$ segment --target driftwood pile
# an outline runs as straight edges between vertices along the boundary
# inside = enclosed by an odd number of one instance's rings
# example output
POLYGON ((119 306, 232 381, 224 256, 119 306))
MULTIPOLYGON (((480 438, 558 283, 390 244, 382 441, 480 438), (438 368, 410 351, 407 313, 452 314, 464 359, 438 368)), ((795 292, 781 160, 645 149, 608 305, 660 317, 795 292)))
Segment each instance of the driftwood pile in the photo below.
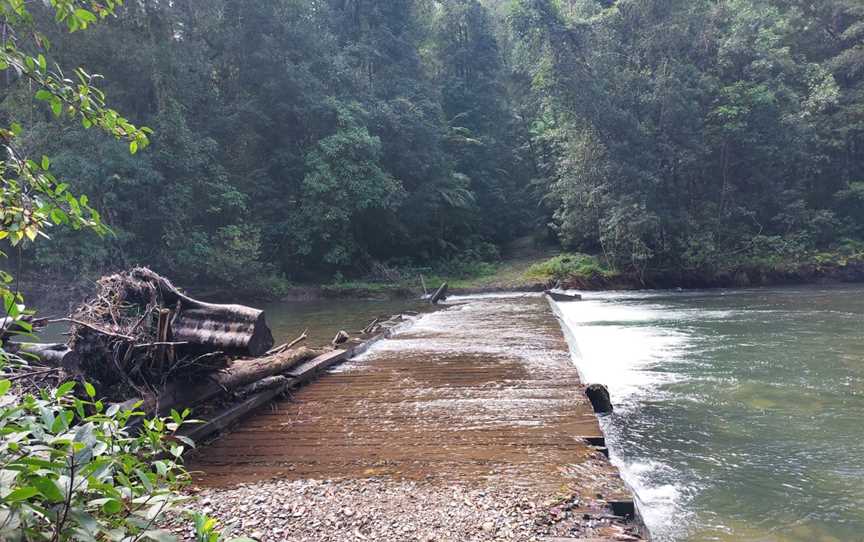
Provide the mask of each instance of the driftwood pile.
POLYGON ((190 407, 228 393, 244 393, 243 388, 249 386, 266 387, 277 375, 323 352, 296 346, 305 336, 276 348, 263 311, 240 305, 221 305, 201 302, 182 293, 165 278, 146 268, 136 268, 129 271, 104 277, 98 281, 94 295, 75 309, 69 317, 51 321, 70 323, 69 338, 65 344, 46 344, 8 343, 7 349, 16 351, 32 364, 13 377, 31 381, 34 388, 44 386, 46 382, 36 376, 50 373, 55 382, 67 379, 86 380, 96 386, 100 396, 112 401, 132 403, 143 400, 143 411, 165 414, 172 408, 190 407))
POLYGON ((273 346, 273 338, 262 311, 239 305, 217 305, 200 302, 182 294, 165 278, 146 268, 137 268, 130 271, 104 277, 98 281, 95 295, 77 308, 67 320, 72 324, 69 347, 81 356, 83 373, 105 388, 124 383, 140 392, 142 387, 157 388, 177 379, 189 380, 203 373, 210 373, 224 366, 229 356, 260 356, 273 346))

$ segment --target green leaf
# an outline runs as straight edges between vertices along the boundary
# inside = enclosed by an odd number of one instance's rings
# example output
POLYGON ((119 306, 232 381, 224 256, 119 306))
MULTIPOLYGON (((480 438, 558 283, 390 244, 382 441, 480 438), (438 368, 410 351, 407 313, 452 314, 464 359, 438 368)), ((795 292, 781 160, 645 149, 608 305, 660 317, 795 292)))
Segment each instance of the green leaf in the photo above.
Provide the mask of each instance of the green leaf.
POLYGON ((35 94, 35 99, 43 101, 50 101, 55 97, 49 90, 43 89, 39 89, 35 94))
POLYGON ((10 128, 13 133, 15 136, 19 136, 22 132, 23 130, 20 124, 16 122, 13 122, 10 128))
POLYGON ((95 388, 92 384, 88 382, 84 382, 84 386, 86 394, 91 398, 95 398, 96 392, 95 388))
POLYGON ((58 387, 55 393, 55 397, 59 398, 64 396, 68 394, 74 388, 76 384, 74 381, 70 381, 63 384, 58 387))
POLYGON ((120 512, 123 508, 122 504, 119 500, 113 499, 108 499, 102 506, 103 511, 108 514, 115 514, 120 512))
POLYGON ((47 62, 44 56, 45 55, 39 54, 37 58, 38 63, 40 70, 43 74, 47 72, 47 62))
POLYGON ((46 477, 41 477, 33 481, 33 484, 46 499, 53 503, 63 502, 65 500, 65 496, 54 480, 46 477))
POLYGON ((87 10, 82 8, 79 8, 75 10, 74 14, 77 19, 82 22, 84 27, 86 27, 86 24, 92 23, 97 21, 97 18, 94 14, 87 10))
POLYGON ((27 486, 14 490, 3 499, 7 502, 16 502, 26 500, 40 493, 37 488, 31 486, 27 486))
POLYGON ((55 97, 51 102, 51 109, 55 116, 60 116, 62 112, 62 104, 61 100, 55 97))
POLYGON ((64 431, 68 429, 72 416, 70 412, 63 411, 54 420, 51 426, 51 432, 56 434, 64 431))
POLYGON ((41 162, 41 165, 42 169, 47 171, 50 167, 50 161, 49 157, 43 155, 41 162))
POLYGON ((138 150, 138 142, 136 141, 131 141, 129 145, 129 149, 131 154, 136 154, 138 150))
POLYGON ((65 213, 59 208, 53 208, 50 213, 51 220, 55 225, 59 225, 66 222, 68 218, 65 213))
POLYGON ((3 379, 5 380, 0 380, 0 397, 4 396, 9 390, 11 387, 11 381, 7 379, 3 379))

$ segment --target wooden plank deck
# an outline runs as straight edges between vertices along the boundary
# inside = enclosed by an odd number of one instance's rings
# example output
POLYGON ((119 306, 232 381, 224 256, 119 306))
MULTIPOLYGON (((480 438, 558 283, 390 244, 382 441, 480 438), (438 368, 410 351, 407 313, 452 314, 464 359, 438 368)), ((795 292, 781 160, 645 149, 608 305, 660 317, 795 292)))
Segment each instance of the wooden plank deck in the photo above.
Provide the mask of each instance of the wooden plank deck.
POLYGON ((198 484, 217 487, 272 478, 359 478, 375 476, 449 481, 505 481, 509 484, 553 490, 567 486, 586 496, 602 495, 610 500, 625 500, 628 493, 613 467, 595 444, 603 435, 587 400, 557 322, 542 299, 521 300, 518 311, 491 299, 425 316, 424 323, 383 342, 345 369, 328 374, 297 392, 292 398, 264 408, 228 434, 206 447, 190 465, 198 484))

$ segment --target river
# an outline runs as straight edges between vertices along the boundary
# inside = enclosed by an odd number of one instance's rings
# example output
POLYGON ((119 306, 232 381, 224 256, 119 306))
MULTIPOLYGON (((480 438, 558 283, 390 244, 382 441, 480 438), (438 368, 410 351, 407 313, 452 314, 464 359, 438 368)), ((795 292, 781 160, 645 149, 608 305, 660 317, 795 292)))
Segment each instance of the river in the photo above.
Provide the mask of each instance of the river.
POLYGON ((616 406, 616 415, 603 420, 614 461, 639 496, 645 519, 656 540, 815 541, 864 541, 864 325, 864 286, 686 292, 628 293, 588 293, 584 302, 560 305, 573 338, 574 360, 586 381, 606 383, 616 406))

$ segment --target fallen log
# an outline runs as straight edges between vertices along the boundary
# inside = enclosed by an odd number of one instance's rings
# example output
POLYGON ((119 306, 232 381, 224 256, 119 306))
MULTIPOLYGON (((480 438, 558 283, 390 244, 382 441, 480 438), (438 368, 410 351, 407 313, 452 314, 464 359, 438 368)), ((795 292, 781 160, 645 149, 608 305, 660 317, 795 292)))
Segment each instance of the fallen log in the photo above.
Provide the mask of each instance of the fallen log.
POLYGON ((288 383, 290 379, 283 375, 278 375, 274 376, 268 377, 241 388, 234 392, 235 396, 242 399, 255 394, 281 386, 283 386, 288 383))
POLYGON ((195 381, 204 375, 223 368, 226 360, 232 357, 251 357, 263 355, 273 346, 273 338, 262 311, 247 306, 204 303, 181 293, 169 280, 146 268, 136 268, 129 271, 101 277, 93 296, 80 305, 69 318, 63 319, 73 324, 68 345, 81 356, 83 371, 87 378, 105 393, 115 398, 140 396, 140 389, 160 389, 166 380, 195 381))
POLYGON ((223 369, 198 383, 179 381, 170 382, 160 391, 146 395, 140 408, 149 414, 166 415, 173 409, 188 408, 217 396, 254 383, 263 379, 283 373, 302 363, 324 353, 305 347, 301 347, 265 357, 233 360, 223 369))
POLYGON ((272 333, 266 323, 263 311, 239 305, 219 305, 193 301, 190 297, 178 304, 178 311, 171 325, 172 335, 175 341, 184 342, 211 350, 241 353, 245 355, 256 356, 265 354, 274 344, 272 333))
POLYGON ((266 322, 264 311, 247 306, 232 304, 217 304, 201 302, 183 294, 167 279, 146 268, 138 268, 131 272, 132 276, 158 285, 165 306, 175 306, 173 319, 170 324, 171 337, 176 341, 198 345, 207 349, 241 353, 242 355, 259 356, 265 354, 274 344, 272 333, 266 322))

